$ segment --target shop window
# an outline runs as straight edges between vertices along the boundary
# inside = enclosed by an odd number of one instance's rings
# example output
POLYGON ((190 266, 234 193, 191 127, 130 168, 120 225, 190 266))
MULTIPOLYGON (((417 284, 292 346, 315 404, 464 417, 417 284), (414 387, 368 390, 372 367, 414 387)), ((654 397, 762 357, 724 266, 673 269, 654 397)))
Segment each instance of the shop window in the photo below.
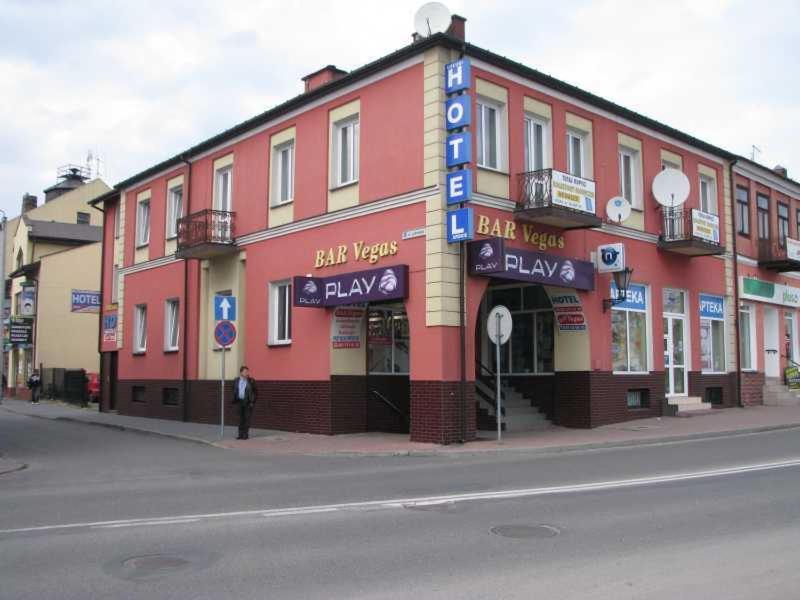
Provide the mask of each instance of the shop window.
POLYGON ((143 304, 141 305, 136 305, 134 309, 134 353, 142 353, 146 352, 147 340, 147 306, 143 304))
POLYGON ((293 199, 294 183, 294 140, 290 140, 274 148, 273 153, 273 164, 275 169, 273 183, 274 187, 273 194, 273 206, 277 206, 291 202, 293 199))
MULTIPOLYGON (((738 233, 746 236, 750 236, 750 223, 749 192, 747 188, 736 186, 736 213, 737 229, 738 233)), ((800 228, 800 211, 798 211, 798 223, 800 228)))
POLYGON ((166 238, 171 239, 177 237, 177 225, 178 219, 182 216, 183 194, 183 189, 181 184, 172 188, 168 191, 166 223, 166 238))
POLYGON ((162 388, 162 404, 166 406, 179 406, 179 392, 178 388, 170 387, 162 388))
MULTIPOLYGON (((510 341, 501 348, 501 357, 500 372, 504 374, 519 375, 550 373, 554 372, 554 318, 550 300, 542 286, 532 285, 504 288, 494 288, 489 291, 488 308, 503 304, 511 311, 514 324, 510 341)), ((491 368, 497 371, 496 354, 491 352, 491 368)))
POLYGON ((281 281, 270 283, 269 333, 268 337, 270 345, 284 345, 291 344, 291 319, 292 285, 290 280, 281 281))
POLYGON ((164 325, 164 348, 166 352, 177 351, 179 346, 179 299, 170 299, 165 302, 164 325))
POLYGON ((699 179, 700 210, 707 213, 713 214, 717 215, 717 207, 716 184, 714 179, 705 175, 701 175, 699 179))
POLYGON ((586 149, 586 134, 577 130, 569 129, 566 134, 567 152, 567 167, 568 173, 577 177, 583 177, 586 169, 585 161, 586 149))
POLYGON ((502 141, 504 137, 502 127, 502 121, 503 105, 482 98, 477 101, 475 139, 477 150, 477 164, 482 167, 499 170, 503 168, 502 153, 502 141))
POLYGON ((137 206, 137 227, 136 244, 138 248, 149 244, 150 226, 150 199, 140 201, 137 206))
POLYGON ((789 206, 778 202, 777 208, 778 243, 781 247, 785 247, 787 237, 789 237, 789 206))
POLYGON ((627 391, 626 395, 627 407, 631 409, 649 408, 649 389, 632 389, 627 391))
POLYGON ((753 352, 755 348, 754 331, 754 311, 752 305, 742 304, 739 311, 740 362, 742 370, 755 370, 755 362, 753 352))
POLYGON ((757 194, 757 217, 758 239, 763 240, 767 240, 770 238, 769 225, 769 198, 766 196, 761 194, 757 194))
POLYGON ((703 372, 710 372, 721 373, 725 371, 724 312, 724 298, 720 296, 714 296, 700 293, 700 326, 699 330, 700 342, 701 368, 703 372))
POLYGON ((359 146, 360 130, 359 116, 356 115, 334 124, 334 168, 336 175, 336 185, 341 186, 356 182, 359 177, 359 146))
POLYGON ((134 403, 146 403, 145 394, 145 386, 132 386, 131 391, 131 401, 134 403))
MULTIPOLYGON (((628 289, 626 300, 612 307, 612 355, 613 371, 623 373, 648 373, 647 288, 643 285, 631 284, 628 289)), ((617 288, 612 284, 611 297, 617 298, 617 288)))
POLYGON ((537 171, 548 167, 548 145, 551 137, 550 130, 550 121, 540 117, 525 115, 524 124, 525 162, 527 171, 537 171))
POLYGON ((396 312, 390 309, 373 309, 368 313, 368 359, 369 373, 376 374, 407 375, 410 371, 410 335, 407 314, 396 312))

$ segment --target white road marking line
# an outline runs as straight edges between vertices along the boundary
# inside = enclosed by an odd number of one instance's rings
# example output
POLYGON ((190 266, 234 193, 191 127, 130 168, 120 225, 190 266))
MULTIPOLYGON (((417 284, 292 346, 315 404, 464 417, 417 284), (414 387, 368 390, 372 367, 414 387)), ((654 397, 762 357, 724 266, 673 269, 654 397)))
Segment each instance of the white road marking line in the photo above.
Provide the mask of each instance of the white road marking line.
POLYGON ((401 499, 391 499, 275 509, 265 509, 147 518, 63 524, 7 529, 0 530, 0 535, 7 534, 76 529, 83 528, 115 528, 142 525, 165 525, 227 518, 260 516, 271 518, 348 511, 382 510, 445 503, 519 498, 617 489, 708 478, 796 467, 800 466, 800 458, 783 461, 740 466, 694 472, 629 479, 557 486, 468 493, 401 499))

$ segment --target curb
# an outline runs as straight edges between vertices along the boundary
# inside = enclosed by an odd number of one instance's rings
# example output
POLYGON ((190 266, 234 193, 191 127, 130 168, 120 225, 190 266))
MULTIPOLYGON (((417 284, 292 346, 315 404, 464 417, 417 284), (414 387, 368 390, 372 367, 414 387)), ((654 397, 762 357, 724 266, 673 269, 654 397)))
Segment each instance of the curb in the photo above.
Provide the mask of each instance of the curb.
MULTIPOLYGON (((13 463, 17 466, 10 468, 5 468, 0 465, 0 476, 7 474, 21 471, 28 468, 28 465, 24 463, 13 463)), ((10 462, 12 461, 7 461, 10 462)))

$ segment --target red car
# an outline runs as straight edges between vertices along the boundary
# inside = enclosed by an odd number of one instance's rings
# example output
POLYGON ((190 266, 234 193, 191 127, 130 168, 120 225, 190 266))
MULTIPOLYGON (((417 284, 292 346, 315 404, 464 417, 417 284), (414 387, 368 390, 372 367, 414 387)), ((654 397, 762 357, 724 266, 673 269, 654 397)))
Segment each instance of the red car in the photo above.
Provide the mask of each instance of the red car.
POLYGON ((98 373, 87 373, 87 392, 88 398, 90 402, 99 402, 100 398, 100 379, 98 373))

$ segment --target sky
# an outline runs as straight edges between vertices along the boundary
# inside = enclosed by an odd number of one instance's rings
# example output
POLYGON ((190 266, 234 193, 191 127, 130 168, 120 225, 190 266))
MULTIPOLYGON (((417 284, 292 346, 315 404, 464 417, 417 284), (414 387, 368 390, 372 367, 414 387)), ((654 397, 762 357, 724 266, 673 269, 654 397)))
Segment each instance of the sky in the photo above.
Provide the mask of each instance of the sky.
MULTIPOLYGON (((301 77, 329 63, 349 71, 410 43, 414 14, 423 0, 364 1, 338 0, 332 2, 252 0, 135 0, 0 0, 0 207, 11 217, 19 214, 22 195, 30 191, 43 202, 43 189, 56 182, 56 168, 67 163, 85 164, 89 152, 101 158, 101 177, 112 185, 303 91, 301 77)), ((800 0, 741 1, 737 0, 562 0, 546 2, 535 0, 446 0, 451 11, 467 18, 467 41, 513 59, 738 154, 751 157, 755 144, 759 163, 787 166, 790 177, 800 180, 800 154, 794 142, 800 131, 800 0)))

